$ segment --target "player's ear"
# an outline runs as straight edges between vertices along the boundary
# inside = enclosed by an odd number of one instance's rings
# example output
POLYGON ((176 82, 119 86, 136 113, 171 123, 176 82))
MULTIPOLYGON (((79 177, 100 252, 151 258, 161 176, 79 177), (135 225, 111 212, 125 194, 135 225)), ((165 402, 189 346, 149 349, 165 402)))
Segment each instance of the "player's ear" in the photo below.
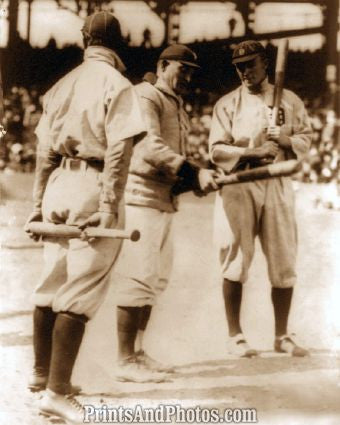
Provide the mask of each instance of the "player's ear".
POLYGON ((157 76, 161 75, 159 74, 162 73, 163 73, 167 67, 169 63, 167 60, 162 59, 157 62, 157 76))
POLYGON ((161 63, 161 67, 162 71, 165 71, 169 64, 170 63, 166 60, 162 60, 161 63))

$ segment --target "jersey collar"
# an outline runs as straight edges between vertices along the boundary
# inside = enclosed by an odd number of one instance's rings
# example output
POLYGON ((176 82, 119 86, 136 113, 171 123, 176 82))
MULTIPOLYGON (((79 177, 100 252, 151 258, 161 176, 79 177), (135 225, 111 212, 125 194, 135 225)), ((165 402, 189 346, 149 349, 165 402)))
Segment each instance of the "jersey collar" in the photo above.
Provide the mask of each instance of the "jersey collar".
POLYGON ((84 56, 85 61, 91 60, 102 61, 107 63, 115 68, 122 73, 127 69, 124 64, 118 55, 112 50, 108 48, 101 46, 90 46, 85 49, 84 56))
POLYGON ((181 105, 183 104, 183 102, 182 98, 175 93, 168 85, 165 81, 159 78, 158 78, 156 82, 155 87, 167 95, 171 96, 173 98, 181 105))
POLYGON ((268 77, 266 77, 261 83, 259 87, 259 90, 255 92, 250 90, 243 84, 242 85, 243 90, 249 94, 258 95, 263 93, 268 89, 269 85, 268 77))

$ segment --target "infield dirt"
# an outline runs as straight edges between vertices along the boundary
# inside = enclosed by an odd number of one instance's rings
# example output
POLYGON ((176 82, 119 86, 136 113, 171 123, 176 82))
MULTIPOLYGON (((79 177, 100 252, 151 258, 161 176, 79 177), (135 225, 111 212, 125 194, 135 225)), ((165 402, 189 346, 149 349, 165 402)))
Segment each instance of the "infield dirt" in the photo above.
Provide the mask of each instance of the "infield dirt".
MULTIPOLYGON (((182 197, 174 222, 174 244, 175 258, 171 283, 154 309, 147 335, 146 347, 153 357, 177 366, 176 373, 169 376, 169 381, 158 384, 132 384, 116 382, 113 377, 116 354, 116 344, 113 285, 103 306, 88 327, 72 382, 82 385, 83 393, 79 398, 82 402, 100 407, 103 403, 110 407, 143 405, 147 408, 161 404, 180 404, 185 407, 234 408, 256 408, 259 425, 298 425, 303 424, 336 425, 340 423, 339 351, 340 347, 339 270, 340 212, 314 208, 313 199, 320 188, 301 184, 297 194, 297 214, 299 230, 298 285, 296 289, 290 319, 290 327, 302 345, 311 348, 311 357, 300 359, 272 352, 274 323, 265 261, 258 245, 249 280, 245 287, 245 300, 242 310, 244 332, 253 346, 261 351, 261 357, 256 359, 238 359, 227 354, 227 331, 221 292, 221 286, 212 238, 213 195, 199 200, 190 194, 182 197)), ((42 249, 32 245, 24 235, 21 228, 31 208, 28 192, 23 191, 18 199, 5 198, 0 208, 0 240, 3 246, 0 252, 0 297, 0 341, 1 377, 0 396, 1 402, 0 425, 42 425, 46 421, 37 415, 36 403, 40 395, 26 391, 26 383, 32 364, 32 334, 30 294, 38 278, 42 262, 42 249), (9 249, 5 247, 8 242, 23 246, 27 248, 9 249)))

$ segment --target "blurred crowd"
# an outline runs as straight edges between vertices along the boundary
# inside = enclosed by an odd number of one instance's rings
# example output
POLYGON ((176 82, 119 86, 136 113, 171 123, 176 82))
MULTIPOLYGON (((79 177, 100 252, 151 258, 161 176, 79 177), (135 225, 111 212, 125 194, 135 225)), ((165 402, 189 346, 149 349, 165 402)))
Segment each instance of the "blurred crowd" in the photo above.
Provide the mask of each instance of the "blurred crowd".
POLYGON ((313 129, 313 136, 311 148, 308 156, 303 165, 303 171, 302 180, 308 182, 329 183, 335 181, 340 182, 340 163, 339 148, 335 139, 336 117, 335 112, 332 110, 320 108, 309 108, 309 114, 313 129))
POLYGON ((14 86, 8 95, 4 97, 3 103, 4 109, 3 125, 6 131, 6 133, 0 142, 0 170, 4 170, 8 172, 14 171, 23 172, 30 172, 34 171, 35 165, 35 161, 36 139, 34 134, 34 130, 40 118, 42 110, 41 101, 41 97, 35 88, 28 90, 22 87, 18 87, 14 86))
MULTIPOLYGON (((34 87, 29 90, 22 87, 12 87, 11 91, 4 99, 4 118, 3 123, 7 134, 1 139, 0 148, 0 170, 10 171, 31 172, 35 167, 35 157, 36 141, 34 130, 42 112, 41 97, 38 91, 34 87)), ((340 183, 340 166, 339 150, 334 137, 336 118, 333 111, 321 108, 315 101, 313 105, 307 105, 313 128, 313 140, 309 155, 303 165, 303 169, 299 177, 303 182, 324 183, 335 182, 340 183)), ((198 163, 206 165, 209 163, 207 142, 211 123, 212 109, 212 103, 207 105, 187 105, 187 110, 191 118, 191 130, 188 141, 187 150, 188 157, 198 163)))

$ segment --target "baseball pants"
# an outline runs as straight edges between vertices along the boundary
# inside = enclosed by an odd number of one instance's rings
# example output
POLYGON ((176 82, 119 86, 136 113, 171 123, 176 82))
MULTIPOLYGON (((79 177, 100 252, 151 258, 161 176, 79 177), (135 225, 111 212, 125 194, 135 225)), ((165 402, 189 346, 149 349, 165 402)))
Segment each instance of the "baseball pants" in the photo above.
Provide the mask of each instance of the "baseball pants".
POLYGON ((297 251, 297 232, 294 209, 294 194, 290 178, 277 178, 247 183, 223 186, 216 198, 214 238, 219 250, 219 256, 223 278, 230 280, 245 283, 248 277, 248 271, 254 255, 255 245, 255 237, 259 236, 262 249, 267 261, 269 278, 273 287, 284 288, 292 287, 296 282, 296 274, 295 267, 297 251))
POLYGON ((137 244, 127 240, 124 241, 117 265, 115 268, 116 301, 117 305, 122 306, 140 307, 146 305, 154 305, 156 298, 167 286, 172 266, 172 246, 171 229, 172 213, 164 212, 152 208, 139 206, 125 205, 125 220, 127 229, 137 228, 141 233, 141 237, 137 244))
MULTIPOLYGON (((67 311, 80 315, 84 314, 89 318, 93 317, 105 297, 109 283, 109 272, 118 255, 120 244, 119 239, 98 238, 91 242, 73 238, 72 239, 49 237, 44 239, 44 267, 40 281, 33 294, 33 301, 35 305, 43 307, 51 307, 56 312, 67 311)), ((59 224, 78 225, 85 219, 98 210, 101 173, 91 167, 84 161, 80 161, 80 169, 70 169, 68 161, 64 161, 50 176, 43 199, 42 210, 44 221, 59 224)), ((123 220, 120 216, 118 227, 122 228, 123 220)))

